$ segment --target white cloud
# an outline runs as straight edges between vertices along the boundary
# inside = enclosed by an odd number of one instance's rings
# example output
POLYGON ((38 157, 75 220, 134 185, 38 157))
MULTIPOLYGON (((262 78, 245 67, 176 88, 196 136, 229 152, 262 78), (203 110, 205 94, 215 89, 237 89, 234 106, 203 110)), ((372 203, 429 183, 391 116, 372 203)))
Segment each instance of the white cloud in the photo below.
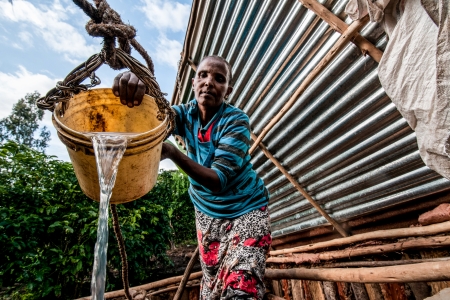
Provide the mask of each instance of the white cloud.
POLYGON ((178 62, 180 59, 180 55, 183 46, 180 42, 176 40, 172 40, 168 39, 165 35, 161 35, 158 40, 156 48, 155 57, 158 62, 167 64, 176 70, 178 69, 178 62))
MULTIPOLYGON (((57 81, 62 79, 51 78, 43 74, 36 74, 29 72, 24 66, 19 66, 19 70, 12 74, 0 72, 0 82, 3 82, 0 86, 0 93, 1 97, 0 102, 0 119, 6 117, 11 114, 13 105, 21 98, 23 98, 27 93, 31 93, 37 90, 41 95, 45 95, 50 89, 54 87, 57 81)), ((47 154, 56 155, 60 160, 69 161, 69 157, 64 145, 58 139, 54 128, 51 121, 51 113, 46 111, 44 118, 41 124, 43 126, 47 126, 51 133, 51 138, 48 149, 46 151, 47 154)))
POLYGON ((1 97, 0 106, 0 119, 8 116, 11 112, 13 104, 17 102, 19 99, 24 97, 27 93, 31 93, 37 91, 42 95, 55 86, 58 79, 51 78, 46 75, 40 74, 34 74, 30 72, 23 66, 19 66, 19 70, 12 74, 0 72, 0 82, 3 82, 0 86, 0 93, 1 97))
POLYGON ((29 47, 33 45, 32 39, 32 35, 27 31, 20 31, 18 35, 19 39, 27 46, 29 47))
POLYGON ((14 23, 24 31, 30 32, 29 37, 36 39, 43 39, 48 46, 55 51, 64 55, 67 60, 73 61, 77 58, 87 58, 100 50, 92 45, 87 45, 86 41, 82 35, 71 25, 64 21, 70 18, 68 14, 72 15, 74 11, 63 7, 59 1, 55 0, 51 7, 45 6, 36 7, 30 1, 15 1, 13 5, 5 1, 0 1, 0 18, 14 23))
POLYGON ((151 0, 142 0, 144 6, 138 8, 143 11, 148 19, 148 24, 150 27, 154 27, 161 30, 170 30, 174 32, 180 31, 184 31, 187 25, 190 12, 190 5, 177 2, 173 1, 151 0))

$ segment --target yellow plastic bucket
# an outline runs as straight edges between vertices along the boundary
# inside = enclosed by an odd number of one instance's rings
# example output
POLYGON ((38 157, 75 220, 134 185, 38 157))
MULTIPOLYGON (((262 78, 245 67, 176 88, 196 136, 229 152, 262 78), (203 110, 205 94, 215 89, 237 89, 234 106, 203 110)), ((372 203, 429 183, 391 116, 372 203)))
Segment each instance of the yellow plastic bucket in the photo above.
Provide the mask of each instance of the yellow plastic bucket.
POLYGON ((56 105, 52 119, 59 138, 66 146, 82 191, 90 198, 96 201, 100 201, 100 190, 94 153, 91 138, 83 133, 90 132, 119 132, 135 134, 128 143, 127 148, 119 165, 118 171, 110 202, 114 204, 129 202, 137 199, 148 193, 155 184, 157 179, 162 143, 167 134, 168 126, 168 120, 167 115, 163 121, 157 119, 158 108, 155 101, 152 97, 145 95, 142 104, 138 107, 130 108, 120 103, 120 99, 113 94, 111 89, 94 89, 74 95, 67 103, 64 114, 60 114, 62 103, 56 105))

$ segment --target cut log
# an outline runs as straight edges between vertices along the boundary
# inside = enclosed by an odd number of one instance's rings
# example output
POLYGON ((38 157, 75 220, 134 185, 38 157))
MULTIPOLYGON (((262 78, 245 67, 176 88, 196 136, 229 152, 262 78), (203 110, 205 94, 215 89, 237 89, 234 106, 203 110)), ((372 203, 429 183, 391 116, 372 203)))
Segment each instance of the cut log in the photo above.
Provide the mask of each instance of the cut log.
POLYGON ((293 300, 306 300, 305 295, 304 297, 304 292, 301 280, 291 280, 292 292, 292 294, 293 300))
POLYGON ((450 261, 450 257, 441 257, 443 258, 421 259, 410 259, 406 260, 386 261, 357 261, 345 262, 331 263, 327 263, 319 267, 326 268, 331 268, 354 267, 378 267, 387 266, 402 265, 420 263, 427 262, 450 261))
POLYGON ((273 294, 276 296, 282 296, 282 294, 280 284, 278 280, 273 280, 272 282, 272 286, 273 294))
POLYGON ((380 286, 385 299, 388 300, 407 300, 405 293, 404 286, 403 284, 395 283, 381 283, 380 286))
POLYGON ((319 281, 308 281, 308 283, 310 290, 311 295, 313 300, 326 300, 325 297, 323 290, 322 283, 319 281))
POLYGON ((375 231, 343 238, 312 244, 286 249, 270 251, 271 256, 289 253, 294 253, 305 252, 332 247, 339 247, 365 241, 381 239, 400 238, 418 237, 441 234, 450 232, 450 221, 442 223, 428 226, 407 228, 375 231))
POLYGON ((294 263, 299 264, 305 262, 317 262, 329 260, 346 258, 350 257, 366 255, 374 255, 387 253, 397 251, 401 251, 411 249, 421 249, 437 247, 444 247, 450 245, 450 236, 443 236, 441 237, 435 237, 411 239, 400 242, 390 244, 382 245, 370 246, 362 248, 355 248, 348 249, 325 252, 315 254, 315 259, 311 260, 311 254, 305 255, 300 254, 287 257, 269 257, 266 262, 269 263, 294 263))
POLYGON ((384 300, 380 285, 376 283, 366 283, 365 286, 370 300, 384 300))
POLYGON ((411 283, 412 282, 406 284, 410 287, 410 288, 416 300, 422 300, 430 296, 431 296, 431 288, 425 283, 423 282, 411 283))
POLYGON ((433 262, 398 266, 394 266, 371 268, 343 269, 311 269, 299 268, 283 270, 266 269, 265 278, 273 280, 282 279, 317 280, 324 281, 347 282, 374 283, 405 282, 423 282, 442 281, 450 279, 450 262, 433 262))
MULTIPOLYGON (((183 276, 175 276, 177 277, 173 277, 146 284, 134 287, 132 287, 132 289, 143 290, 147 290, 156 289, 168 286, 172 284, 176 284, 180 282, 182 280, 183 276)), ((118 297, 122 297, 126 294, 124 294, 124 289, 116 291, 110 292, 104 294, 104 299, 109 299, 118 297)), ((189 278, 189 280, 193 280, 202 277, 202 272, 200 271, 198 272, 192 273, 189 278)), ((89 300, 92 298, 89 296, 77 299, 78 300, 89 300)))
MULTIPOLYGON (((429 251, 429 249, 426 249, 426 251, 420 251, 420 254, 422 258, 427 259, 434 258, 438 258, 444 256, 449 256, 449 253, 450 254, 448 250, 443 250, 429 251)), ((433 282, 427 283, 430 285, 431 289, 431 294, 434 295, 436 294, 443 289, 448 288, 450 288, 450 281, 445 281, 441 282, 433 282)), ((425 250, 425 247, 424 249, 421 250, 425 250)))
POLYGON ((351 285, 353 292, 354 295, 356 300, 369 300, 368 294, 365 287, 363 283, 358 283, 352 282, 351 285))
MULTIPOLYGON (((149 294, 152 296, 169 292, 177 291, 179 287, 180 286, 172 286, 174 287, 170 287, 163 289, 152 292, 149 294)), ((201 285, 199 284, 193 284, 191 285, 185 286, 185 288, 195 287, 199 287, 201 285)))
POLYGON ((335 282, 327 281, 323 281, 322 284, 325 297, 326 300, 339 300, 339 293, 338 295, 337 287, 335 282))
POLYGON ((338 293, 340 297, 340 299, 347 300, 354 300, 353 293, 351 288, 350 283, 344 282, 337 282, 337 285, 338 293))

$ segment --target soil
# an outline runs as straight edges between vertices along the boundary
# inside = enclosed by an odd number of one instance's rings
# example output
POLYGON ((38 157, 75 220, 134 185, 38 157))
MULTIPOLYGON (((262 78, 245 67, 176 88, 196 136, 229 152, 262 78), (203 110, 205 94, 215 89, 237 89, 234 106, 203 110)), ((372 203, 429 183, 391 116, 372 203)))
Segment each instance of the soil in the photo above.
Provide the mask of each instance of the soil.
MULTIPOLYGON (((173 268, 166 268, 168 276, 164 276, 164 278, 168 278, 174 276, 183 275, 186 267, 190 260, 197 246, 198 245, 188 246, 178 247, 167 252, 167 255, 173 263, 173 268)), ((201 270, 200 264, 198 260, 197 261, 193 268, 192 272, 196 272, 201 270)), ((157 280, 164 279, 161 278, 157 280)))
MULTIPOLYGON (((158 266, 152 270, 152 275, 149 276, 147 281, 148 283, 176 276, 183 275, 186 268, 196 248, 196 244, 191 246, 179 246, 166 252, 167 256, 171 263, 158 266)), ((196 272, 201 270, 200 264, 198 259, 191 272, 196 272)))

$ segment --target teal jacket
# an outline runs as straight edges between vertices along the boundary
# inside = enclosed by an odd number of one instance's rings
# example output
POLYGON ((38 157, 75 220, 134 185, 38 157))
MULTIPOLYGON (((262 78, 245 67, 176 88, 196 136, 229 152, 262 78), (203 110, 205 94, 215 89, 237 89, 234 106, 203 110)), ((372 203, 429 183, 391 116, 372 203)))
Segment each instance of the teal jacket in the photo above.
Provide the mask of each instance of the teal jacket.
POLYGON ((249 117, 242 111, 224 102, 220 109, 206 127, 202 129, 199 121, 197 101, 193 100, 188 103, 172 107, 176 110, 176 127, 173 134, 181 136, 185 142, 188 157, 200 164, 215 171, 220 179, 221 189, 219 193, 214 193, 190 178, 189 194, 195 207, 205 214, 214 218, 235 218, 253 210, 268 205, 269 194, 263 182, 252 168, 248 151, 250 147, 250 132, 249 117), (198 138, 199 129, 206 130, 213 125, 210 142, 200 142, 198 138))

